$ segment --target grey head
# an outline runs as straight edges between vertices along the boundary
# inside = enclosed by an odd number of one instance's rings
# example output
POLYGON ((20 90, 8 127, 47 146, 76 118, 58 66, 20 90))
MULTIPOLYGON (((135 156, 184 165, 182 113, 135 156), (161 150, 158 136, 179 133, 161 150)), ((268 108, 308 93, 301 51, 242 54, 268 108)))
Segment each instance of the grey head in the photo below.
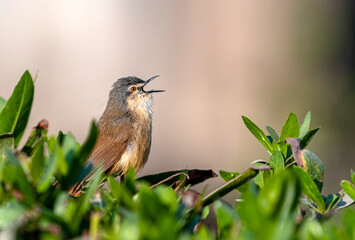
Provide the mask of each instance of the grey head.
POLYGON ((151 90, 147 91, 143 88, 155 78, 159 77, 159 74, 145 81, 137 77, 133 76, 126 77, 118 79, 113 85, 113 87, 110 92, 109 99, 109 104, 117 104, 121 107, 129 105, 136 105, 140 102, 152 99, 151 94, 158 92, 164 92, 164 90, 151 90))

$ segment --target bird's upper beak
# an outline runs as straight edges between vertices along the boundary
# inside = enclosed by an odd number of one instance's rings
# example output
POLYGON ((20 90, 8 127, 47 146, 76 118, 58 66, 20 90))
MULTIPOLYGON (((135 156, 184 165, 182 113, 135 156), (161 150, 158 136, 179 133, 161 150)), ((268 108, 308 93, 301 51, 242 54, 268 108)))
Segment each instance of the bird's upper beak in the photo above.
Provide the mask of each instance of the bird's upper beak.
POLYGON ((160 76, 161 75, 157 75, 153 77, 152 77, 145 82, 143 86, 142 90, 144 93, 148 93, 161 92, 165 92, 165 90, 154 90, 146 91, 144 90, 144 86, 145 86, 154 79, 160 76))

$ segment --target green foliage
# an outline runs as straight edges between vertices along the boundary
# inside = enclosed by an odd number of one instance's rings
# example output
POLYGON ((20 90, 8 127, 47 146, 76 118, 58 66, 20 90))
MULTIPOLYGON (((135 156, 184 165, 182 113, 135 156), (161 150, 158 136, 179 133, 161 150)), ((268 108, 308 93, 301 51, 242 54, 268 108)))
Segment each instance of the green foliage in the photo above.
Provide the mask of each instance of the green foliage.
POLYGON ((297 115, 290 113, 279 136, 271 126, 265 126, 270 136, 268 136, 248 118, 243 116, 243 120, 248 129, 266 149, 270 156, 268 160, 259 160, 252 162, 252 167, 242 172, 220 170, 220 176, 227 182, 207 195, 188 189, 192 186, 217 176, 212 170, 185 169, 154 174, 136 179, 134 171, 130 169, 125 176, 124 180, 120 182, 113 176, 105 176, 98 170, 84 186, 82 194, 78 196, 70 196, 67 191, 76 183, 81 181, 90 171, 92 166, 85 164, 95 144, 98 134, 96 123, 92 122, 87 139, 83 144, 79 144, 72 135, 59 132, 56 137, 47 135, 48 122, 44 119, 34 128, 22 149, 17 148, 27 124, 33 97, 33 83, 29 73, 25 72, 8 101, 0 100, 0 238, 23 239, 217 239, 355 239, 355 212, 353 208, 341 209, 353 205, 355 198, 355 173, 351 170, 351 182, 344 179, 341 183, 342 191, 325 196, 321 194, 323 179, 323 164, 315 154, 305 148, 319 129, 309 130, 312 113, 308 112, 301 126, 297 123, 297 115), (220 200, 223 196, 234 190, 241 192, 241 199, 230 204, 220 200), (205 218, 211 218, 209 207, 212 203, 217 225, 215 230, 204 225, 205 218), (333 213, 338 215, 335 222, 332 217, 333 213))
POLYGON ((19 143, 25 130, 29 116, 32 105, 33 98, 34 92, 34 87, 31 75, 26 71, 21 78, 19 82, 15 88, 11 96, 8 100, 5 105, 2 109, 0 113, 0 134, 5 133, 10 133, 14 135, 16 147, 19 143))

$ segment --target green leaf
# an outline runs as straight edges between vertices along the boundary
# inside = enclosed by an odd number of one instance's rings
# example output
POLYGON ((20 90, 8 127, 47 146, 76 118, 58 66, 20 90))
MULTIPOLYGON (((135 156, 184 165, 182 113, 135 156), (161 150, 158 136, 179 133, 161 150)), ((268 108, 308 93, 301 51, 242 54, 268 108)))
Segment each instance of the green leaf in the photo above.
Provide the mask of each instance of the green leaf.
MULTIPOLYGON (((69 174, 72 178, 66 178, 66 182, 62 184, 66 187, 65 188, 83 180, 86 176, 88 178, 92 176, 95 172, 91 171, 93 167, 92 163, 85 165, 85 164, 93 149, 95 145, 97 139, 98 133, 98 129, 95 121, 92 121, 89 135, 86 139, 84 143, 81 147, 76 141, 74 137, 70 134, 66 134, 64 137, 63 146, 63 153, 67 161, 68 165, 69 174)), ((57 141, 59 144, 60 140, 57 141)), ((60 139, 60 137, 57 138, 60 139)))
POLYGON ((218 235, 220 239, 228 239, 228 235, 230 231, 234 224, 239 218, 236 212, 233 208, 224 203, 220 202, 222 201, 217 201, 213 206, 216 217, 217 224, 218 230, 218 235))
POLYGON ((21 78, 19 82, 16 86, 11 96, 4 107, 0 113, 0 134, 9 132, 13 134, 15 138, 15 146, 18 145, 25 130, 30 113, 32 105, 34 92, 34 87, 31 75, 27 70, 21 78))
POLYGON ((304 149, 310 142, 314 136, 320 128, 316 128, 316 129, 309 130, 304 136, 301 140, 301 148, 304 149))
POLYGON ((31 156, 32 161, 30 167, 30 169, 31 175, 35 184, 37 184, 43 172, 45 165, 44 145, 44 140, 42 140, 40 144, 36 148, 34 151, 32 158, 31 156))
POLYGON ((309 130, 311 119, 311 112, 309 111, 305 117, 305 118, 300 128, 300 132, 299 137, 300 138, 302 139, 304 136, 309 130))
POLYGON ((273 140, 277 143, 279 141, 279 137, 275 130, 271 127, 270 126, 266 126, 266 128, 273 140))
POLYGON ((300 129, 297 117, 294 113, 290 113, 287 120, 282 128, 281 134, 280 136, 280 140, 284 142, 285 138, 295 138, 299 136, 300 129))
POLYGON ((207 206, 203 208, 201 216, 201 220, 206 219, 208 217, 210 210, 209 206, 207 206))
POLYGON ((203 198, 201 201, 202 204, 206 206, 212 203, 216 200, 222 197, 236 188, 240 187, 244 184, 250 179, 256 176, 259 170, 253 169, 254 168, 250 168, 235 178, 229 181, 203 198))
POLYGON ((6 100, 4 98, 0 97, 0 112, 1 112, 3 108, 6 104, 6 100))
POLYGON ((320 192, 322 190, 324 174, 324 167, 322 162, 318 156, 312 152, 306 149, 302 151, 302 158, 305 164, 304 168, 316 184, 320 192))
POLYGON ((82 166, 86 161, 90 155, 96 143, 96 142, 98 135, 98 129, 95 121, 92 121, 89 135, 86 140, 84 144, 82 145, 81 149, 76 157, 79 159, 79 165, 81 165, 82 166))
POLYGON ((272 153, 272 147, 270 142, 267 137, 262 130, 258 127, 248 118, 244 116, 242 116, 242 118, 246 126, 249 130, 257 139, 266 149, 271 155, 272 153))
POLYGON ((354 172, 351 168, 351 175, 352 183, 355 184, 355 170, 354 172))
POLYGON ((354 185, 352 185, 349 181, 343 180, 341 182, 341 186, 346 194, 349 195, 355 202, 355 189, 354 185))
POLYGON ((90 207, 90 202, 95 192, 98 188, 102 177, 101 171, 97 171, 99 172, 96 172, 87 190, 83 196, 81 197, 78 205, 76 210, 76 214, 74 215, 73 224, 74 229, 78 229, 78 227, 79 227, 83 217, 90 207))
POLYGON ((58 159, 56 151, 55 150, 55 154, 53 154, 47 158, 47 160, 45 164, 44 170, 38 183, 37 190, 41 193, 45 192, 51 185, 52 181, 54 178, 54 174, 56 170, 57 166, 58 159))
POLYGON ((10 133, 5 133, 0 135, 0 154, 5 155, 4 149, 13 149, 14 147, 14 138, 12 134, 10 133))
POLYGON ((325 203, 323 198, 317 186, 308 173, 301 168, 297 166, 293 167, 295 173, 297 174, 301 182, 303 191, 306 195, 306 196, 317 204, 319 212, 323 214, 324 214, 325 210, 325 203))
POLYGON ((274 172, 275 175, 279 174, 284 168, 284 159, 282 154, 279 150, 275 149, 273 152, 273 153, 270 158, 270 166, 273 168, 274 172))
POLYGON ((39 146, 37 145, 43 144, 43 141, 47 141, 47 132, 48 122, 47 120, 43 120, 39 122, 39 124, 35 127, 33 128, 29 138, 28 139, 21 151, 27 154, 27 156, 32 156, 32 152, 39 146))
POLYGON ((22 166, 19 161, 10 150, 6 151, 5 163, 3 167, 3 177, 5 181, 6 182, 12 186, 13 186, 20 190, 20 191, 24 198, 25 202, 27 202, 31 207, 35 200, 35 194, 32 187, 31 183, 29 182, 26 174, 22 166))
POLYGON ((113 197, 117 200, 119 199, 120 193, 120 187, 118 183, 112 175, 109 175, 107 181, 108 179, 109 186, 111 190, 111 195, 113 195, 113 197))
POLYGON ((19 221, 21 216, 25 211, 25 208, 20 204, 16 202, 8 201, 10 202, 6 202, 4 205, 0 206, 0 229, 4 230, 3 229, 14 224, 14 222, 19 221))
MULTIPOLYGON (((222 170, 220 170, 219 173, 222 178, 227 182, 239 176, 240 174, 241 173, 235 172, 229 172, 222 170)), ((240 193, 243 193, 247 192, 248 189, 250 184, 251 183, 247 182, 246 183, 236 188, 240 193)))
POLYGON ((226 181, 227 181, 227 182, 240 175, 240 173, 236 172, 229 172, 222 170, 220 170, 219 173, 222 178, 226 181))
MULTIPOLYGON (((261 189, 265 187, 263 186, 269 181, 272 176, 271 169, 263 169, 265 170, 260 170, 258 174, 256 175, 254 179, 254 183, 260 187, 261 189)), ((263 164, 257 163, 254 166, 254 168, 262 168, 263 166, 263 164)))
POLYGON ((336 194, 329 194, 328 196, 324 197, 325 203, 326 209, 327 207, 327 212, 329 212, 335 208, 337 204, 341 201, 342 197, 342 195, 338 193, 336 194))

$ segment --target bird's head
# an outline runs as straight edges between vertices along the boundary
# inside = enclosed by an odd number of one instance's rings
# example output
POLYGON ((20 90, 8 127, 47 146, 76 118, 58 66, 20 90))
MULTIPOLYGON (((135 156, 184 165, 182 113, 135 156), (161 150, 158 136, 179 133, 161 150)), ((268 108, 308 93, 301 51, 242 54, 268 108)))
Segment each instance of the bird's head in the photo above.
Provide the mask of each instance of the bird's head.
POLYGON ((152 103, 152 93, 160 92, 164 92, 164 90, 150 90, 148 91, 143 88, 155 78, 160 77, 157 75, 145 81, 139 78, 132 76, 118 79, 113 85, 113 87, 110 93, 109 102, 115 102, 115 104, 119 104, 119 107, 123 108, 123 107, 129 110, 144 111, 152 111, 150 110, 152 103))

